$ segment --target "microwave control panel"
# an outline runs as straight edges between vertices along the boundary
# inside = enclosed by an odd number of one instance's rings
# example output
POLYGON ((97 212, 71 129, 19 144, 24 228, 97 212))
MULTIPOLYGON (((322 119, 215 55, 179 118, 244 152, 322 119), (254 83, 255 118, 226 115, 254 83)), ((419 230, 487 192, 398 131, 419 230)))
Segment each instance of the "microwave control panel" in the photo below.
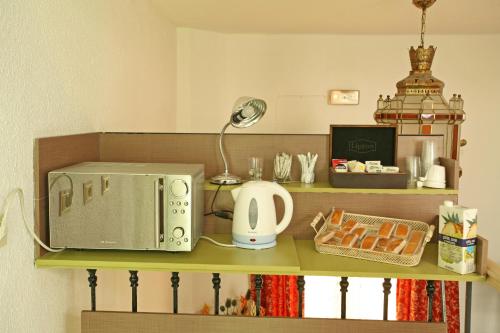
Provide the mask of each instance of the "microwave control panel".
POLYGON ((168 175, 166 183, 166 208, 167 212, 166 217, 166 224, 164 240, 167 251, 190 251, 192 247, 191 244, 191 223, 192 219, 191 206, 191 176, 174 176, 168 175))

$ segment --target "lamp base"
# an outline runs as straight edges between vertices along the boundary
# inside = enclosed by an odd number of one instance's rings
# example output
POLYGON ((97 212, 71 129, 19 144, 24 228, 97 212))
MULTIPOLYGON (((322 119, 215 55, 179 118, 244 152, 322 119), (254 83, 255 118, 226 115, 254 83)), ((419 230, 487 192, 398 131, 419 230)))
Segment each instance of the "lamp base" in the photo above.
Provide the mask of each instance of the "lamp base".
POLYGON ((241 184, 242 182, 241 178, 237 176, 228 173, 225 173, 218 175, 211 178, 210 183, 214 184, 223 185, 232 185, 241 184))

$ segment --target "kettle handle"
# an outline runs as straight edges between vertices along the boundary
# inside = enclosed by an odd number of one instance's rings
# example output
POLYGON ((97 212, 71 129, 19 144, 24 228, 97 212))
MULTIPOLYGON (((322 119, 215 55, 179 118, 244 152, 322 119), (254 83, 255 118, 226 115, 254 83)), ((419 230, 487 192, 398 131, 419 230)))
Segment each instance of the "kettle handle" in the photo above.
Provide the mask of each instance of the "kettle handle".
POLYGON ((276 229, 276 234, 280 233, 290 224, 293 213, 293 201, 291 196, 289 192, 284 188, 276 183, 272 183, 273 185, 273 194, 280 196, 284 202, 284 215, 281 221, 277 224, 276 229))

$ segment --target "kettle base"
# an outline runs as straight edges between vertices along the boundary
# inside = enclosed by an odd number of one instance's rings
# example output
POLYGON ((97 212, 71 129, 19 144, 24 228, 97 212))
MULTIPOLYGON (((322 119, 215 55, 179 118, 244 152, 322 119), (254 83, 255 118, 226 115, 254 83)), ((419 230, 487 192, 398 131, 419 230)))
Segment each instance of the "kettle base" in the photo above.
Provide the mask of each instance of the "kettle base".
POLYGON ((248 243, 244 243, 233 240, 232 243, 237 247, 247 249, 252 249, 257 250, 270 248, 275 247, 277 243, 276 240, 271 241, 273 242, 265 243, 254 243, 250 244, 248 243))

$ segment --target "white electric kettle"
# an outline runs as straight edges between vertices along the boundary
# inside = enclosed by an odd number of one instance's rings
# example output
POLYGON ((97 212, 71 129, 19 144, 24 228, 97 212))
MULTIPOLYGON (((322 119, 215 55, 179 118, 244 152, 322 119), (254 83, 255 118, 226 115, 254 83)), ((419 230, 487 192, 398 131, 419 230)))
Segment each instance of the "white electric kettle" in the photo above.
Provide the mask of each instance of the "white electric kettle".
POLYGON ((250 249, 262 249, 276 246, 276 235, 282 232, 289 224, 291 220, 293 212, 293 202, 291 196, 288 191, 276 183, 264 181, 250 181, 231 191, 235 203, 233 217, 233 225, 232 229, 233 243, 238 247, 250 249), (276 216, 276 211, 273 196, 278 195, 283 199, 285 209, 283 219, 277 225, 276 216))

